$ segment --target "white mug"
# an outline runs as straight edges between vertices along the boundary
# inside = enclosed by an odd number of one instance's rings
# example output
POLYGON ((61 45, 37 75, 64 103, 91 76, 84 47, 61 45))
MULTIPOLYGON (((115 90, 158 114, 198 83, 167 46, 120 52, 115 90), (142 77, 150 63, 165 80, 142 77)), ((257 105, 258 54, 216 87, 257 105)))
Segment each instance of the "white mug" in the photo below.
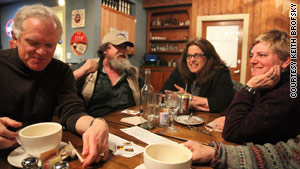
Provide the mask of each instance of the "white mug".
POLYGON ((188 148, 181 144, 173 143, 156 143, 158 144, 153 144, 146 146, 144 153, 144 164, 146 169, 190 169, 190 168, 192 161, 192 153, 188 148))
POLYGON ((41 122, 43 123, 38 123, 30 125, 20 130, 18 133, 19 134, 18 141, 26 152, 27 153, 35 157, 40 158, 40 154, 55 148, 58 147, 61 141, 62 137, 62 128, 61 124, 54 122, 41 122))

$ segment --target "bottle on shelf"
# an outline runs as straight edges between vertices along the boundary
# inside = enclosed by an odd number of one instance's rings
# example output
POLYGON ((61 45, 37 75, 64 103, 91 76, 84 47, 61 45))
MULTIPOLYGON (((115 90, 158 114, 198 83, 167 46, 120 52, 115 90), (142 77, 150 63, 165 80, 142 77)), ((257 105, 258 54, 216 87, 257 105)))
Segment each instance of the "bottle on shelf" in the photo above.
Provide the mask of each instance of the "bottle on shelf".
POLYGON ((122 11, 122 0, 119 0, 118 9, 121 13, 122 11))
MULTIPOLYGON (((149 124, 152 124, 152 121, 156 119, 154 117, 155 115, 153 112, 154 106, 152 101, 153 97, 154 89, 152 85, 151 84, 151 70, 149 69, 145 69, 145 81, 144 85, 141 90, 141 95, 140 112, 143 117, 148 120, 149 124)), ((151 128, 155 126, 149 126, 151 128)))

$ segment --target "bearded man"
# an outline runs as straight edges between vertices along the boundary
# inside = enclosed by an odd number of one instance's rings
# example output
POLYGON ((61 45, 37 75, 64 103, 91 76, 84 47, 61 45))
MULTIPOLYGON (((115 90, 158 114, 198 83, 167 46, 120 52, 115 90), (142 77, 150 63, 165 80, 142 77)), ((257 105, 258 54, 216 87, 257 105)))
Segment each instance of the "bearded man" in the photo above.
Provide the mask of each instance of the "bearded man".
POLYGON ((128 108, 140 104, 140 90, 142 87, 144 82, 139 73, 137 68, 132 65, 131 64, 128 59, 127 50, 128 47, 134 47, 133 43, 127 40, 126 36, 121 31, 113 31, 106 33, 97 52, 100 59, 90 59, 85 62, 80 63, 77 67, 81 66, 73 72, 75 78, 77 82, 78 93, 85 101, 85 105, 88 113, 95 117, 99 117, 109 113, 128 108), (90 87, 91 83, 93 87, 90 87))

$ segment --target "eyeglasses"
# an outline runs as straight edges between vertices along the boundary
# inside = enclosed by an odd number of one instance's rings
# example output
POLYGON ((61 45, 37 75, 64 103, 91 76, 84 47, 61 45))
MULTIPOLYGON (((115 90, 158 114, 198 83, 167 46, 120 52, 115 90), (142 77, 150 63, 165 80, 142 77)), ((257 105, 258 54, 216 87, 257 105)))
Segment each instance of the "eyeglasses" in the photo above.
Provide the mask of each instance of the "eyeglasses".
POLYGON ((186 59, 189 60, 193 57, 196 59, 200 59, 204 56, 206 55, 204 54, 197 53, 193 55, 189 54, 187 54, 186 59))

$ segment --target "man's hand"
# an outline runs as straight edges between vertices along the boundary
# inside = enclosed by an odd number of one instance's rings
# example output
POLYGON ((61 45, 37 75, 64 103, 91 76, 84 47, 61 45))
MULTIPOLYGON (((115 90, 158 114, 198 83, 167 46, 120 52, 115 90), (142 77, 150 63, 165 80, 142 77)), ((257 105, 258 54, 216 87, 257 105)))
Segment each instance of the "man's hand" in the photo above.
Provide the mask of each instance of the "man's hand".
POLYGON ((192 141, 190 140, 184 143, 183 144, 192 151, 192 158, 193 162, 200 163, 206 163, 210 162, 213 158, 215 152, 215 148, 213 147, 203 145, 195 141, 192 141))
POLYGON ((270 89, 272 88, 279 82, 280 78, 280 65, 274 65, 267 73, 260 75, 258 75, 253 77, 248 81, 246 85, 255 89, 261 88, 264 89, 270 89))
POLYGON ((75 80, 76 80, 84 76, 90 74, 88 73, 92 73, 98 70, 98 63, 96 59, 88 59, 81 67, 73 72, 73 74, 75 78, 75 80))
POLYGON ((18 122, 7 117, 0 117, 0 149, 3 149, 8 148, 14 145, 16 142, 17 133, 8 130, 7 127, 10 127, 17 128, 22 126, 22 123, 18 122))
POLYGON ((88 166, 94 162, 98 162, 107 160, 109 151, 108 139, 109 131, 108 127, 105 121, 99 119, 95 119, 92 125, 84 133, 82 137, 83 139, 83 147, 82 154, 83 156, 87 156, 84 160, 83 166, 84 168, 88 166))

